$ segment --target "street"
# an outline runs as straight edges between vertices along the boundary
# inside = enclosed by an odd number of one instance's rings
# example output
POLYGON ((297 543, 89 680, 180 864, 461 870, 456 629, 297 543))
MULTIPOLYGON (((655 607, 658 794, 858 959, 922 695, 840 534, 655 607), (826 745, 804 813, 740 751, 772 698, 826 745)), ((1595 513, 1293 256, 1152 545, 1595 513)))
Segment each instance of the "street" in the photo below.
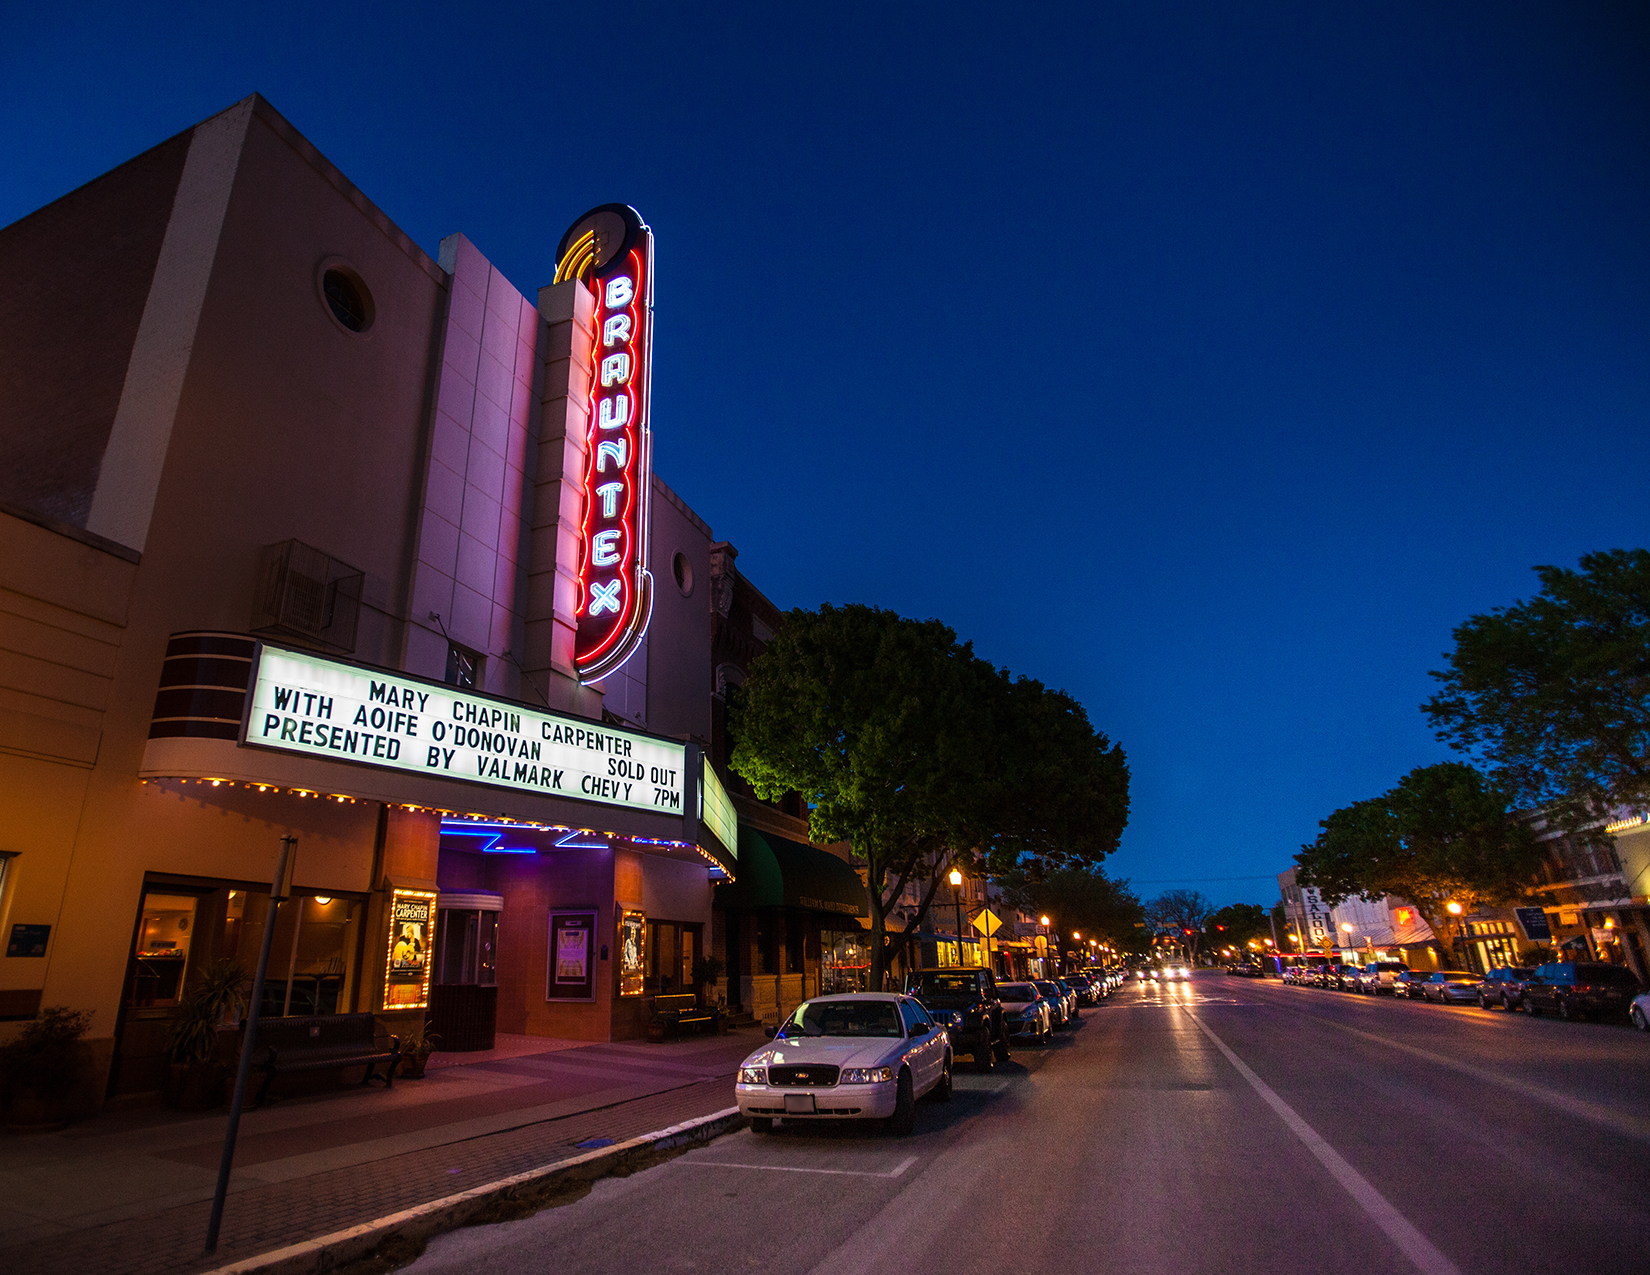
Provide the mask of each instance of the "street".
POLYGON ((1582 1024, 1297 988, 1203 971, 1188 984, 1121 988, 1048 1047, 1021 1047, 989 1076, 960 1068, 951 1104, 921 1103, 914 1136, 897 1140, 871 1128, 807 1126, 760 1137, 744 1129, 630 1178, 600 1180, 583 1200, 524 1220, 440 1236, 411 1269, 421 1272, 516 1270, 608 1271, 777 1269, 835 1275, 908 1271, 1237 1272, 1288 1269, 1437 1275, 1644 1269, 1650 1225, 1650 1039, 1619 1025, 1582 1024))

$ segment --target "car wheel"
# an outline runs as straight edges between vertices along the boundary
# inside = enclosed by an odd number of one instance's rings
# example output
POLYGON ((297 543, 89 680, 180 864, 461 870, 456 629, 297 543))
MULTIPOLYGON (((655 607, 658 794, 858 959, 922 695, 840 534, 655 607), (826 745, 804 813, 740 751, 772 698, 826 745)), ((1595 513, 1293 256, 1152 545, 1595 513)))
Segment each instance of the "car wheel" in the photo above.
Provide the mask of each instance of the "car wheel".
POLYGON ((889 1119, 888 1128, 893 1135, 901 1137, 907 1136, 914 1130, 915 1114, 915 1104, 912 1079, 909 1070, 902 1068, 898 1079, 895 1112, 889 1119))
POLYGON ((1523 1008, 1526 1014, 1531 1017, 1538 1017, 1540 1013, 1539 1008, 1527 994, 1523 1001, 1523 1008))
POLYGON ((1502 1006, 1503 1010, 1509 1013, 1513 1012, 1515 1006, 1509 995, 1504 993, 1502 997, 1502 1006))
POLYGON ((980 1073, 990 1073, 994 1067, 993 1051, 989 1027, 983 1026, 974 1047, 972 1054, 976 1068, 980 1073))
POLYGON ((773 1133, 774 1121, 772 1117, 753 1117, 749 1118, 752 1133, 763 1134, 773 1133))
POLYGON ((1630 1008, 1629 1019, 1633 1026, 1641 1031, 1650 1031, 1650 1022, 1641 1008, 1635 1004, 1630 1008))
POLYGON ((1578 1021, 1579 1015, 1573 1007, 1569 999, 1561 997, 1558 1000, 1558 1011, 1561 1019, 1568 1022, 1578 1021))
POLYGON ((1011 1048, 1009 1039, 1005 1031, 999 1038, 994 1048, 994 1057, 997 1062, 1005 1063, 1011 1060, 1011 1048))
POLYGON ((1481 990, 1477 997, 1478 1004, 1481 1009, 1489 1010, 1489 1002, 1487 997, 1481 990))
POLYGON ((931 1092, 935 1102, 947 1102, 951 1100, 953 1092, 952 1069, 952 1062, 949 1055, 944 1060, 941 1074, 939 1079, 931 1092))

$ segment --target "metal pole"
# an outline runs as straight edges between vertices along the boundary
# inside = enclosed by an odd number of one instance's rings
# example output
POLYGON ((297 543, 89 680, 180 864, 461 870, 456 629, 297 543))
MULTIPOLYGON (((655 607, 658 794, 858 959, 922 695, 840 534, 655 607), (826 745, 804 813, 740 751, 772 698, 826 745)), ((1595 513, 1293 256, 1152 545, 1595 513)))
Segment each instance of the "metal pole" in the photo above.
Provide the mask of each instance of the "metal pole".
POLYGON ((953 885, 954 903, 956 915, 956 928, 958 943, 958 959, 957 963, 959 967, 964 966, 963 951, 963 937, 961 917, 960 892, 960 887, 953 885))
POLYGON ((248 1013, 245 1021, 236 1081, 209 1223, 205 1252, 212 1255, 216 1249, 255 1044, 261 1000, 271 949, 278 906, 286 895, 297 837, 289 835, 282 838, 257 965, 255 970, 248 1013))
POLYGON ((302 899, 297 899, 295 905, 294 932, 291 945, 289 963, 287 971, 286 988, 282 1012, 283 1017, 290 1015, 297 956, 299 951, 303 907, 302 899))

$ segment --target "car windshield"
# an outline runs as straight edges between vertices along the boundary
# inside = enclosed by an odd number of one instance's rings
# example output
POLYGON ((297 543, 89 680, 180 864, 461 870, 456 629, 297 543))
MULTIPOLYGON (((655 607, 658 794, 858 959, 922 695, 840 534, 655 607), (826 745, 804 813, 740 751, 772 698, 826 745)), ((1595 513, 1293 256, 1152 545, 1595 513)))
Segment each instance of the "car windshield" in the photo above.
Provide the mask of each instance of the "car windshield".
POLYGON ((1005 1002, 1021 1003, 1034 1001, 1037 996, 1036 990, 1027 984, 1014 984, 1000 984, 998 988, 1000 999, 1005 1002))
POLYGON ((903 1034, 898 1009, 894 1001, 808 1002, 799 1007, 780 1029, 778 1036, 785 1039, 828 1036, 839 1037, 871 1037, 900 1038, 903 1034))
POLYGON ((1059 995, 1059 991, 1052 983, 1040 981, 1033 983, 1044 995, 1059 995))
POLYGON ((976 976, 971 973, 923 973, 916 978, 913 989, 918 995, 971 995, 976 992, 978 986, 976 976))

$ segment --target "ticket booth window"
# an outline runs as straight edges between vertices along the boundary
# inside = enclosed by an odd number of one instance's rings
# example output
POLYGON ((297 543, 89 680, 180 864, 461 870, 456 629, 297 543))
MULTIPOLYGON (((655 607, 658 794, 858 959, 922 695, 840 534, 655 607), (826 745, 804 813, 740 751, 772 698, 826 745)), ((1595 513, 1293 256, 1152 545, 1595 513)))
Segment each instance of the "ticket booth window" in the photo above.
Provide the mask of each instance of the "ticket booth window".
POLYGON ((497 911, 441 908, 439 914, 435 975, 436 983, 444 985, 470 985, 491 986, 496 983, 496 952, 498 915, 497 911))

